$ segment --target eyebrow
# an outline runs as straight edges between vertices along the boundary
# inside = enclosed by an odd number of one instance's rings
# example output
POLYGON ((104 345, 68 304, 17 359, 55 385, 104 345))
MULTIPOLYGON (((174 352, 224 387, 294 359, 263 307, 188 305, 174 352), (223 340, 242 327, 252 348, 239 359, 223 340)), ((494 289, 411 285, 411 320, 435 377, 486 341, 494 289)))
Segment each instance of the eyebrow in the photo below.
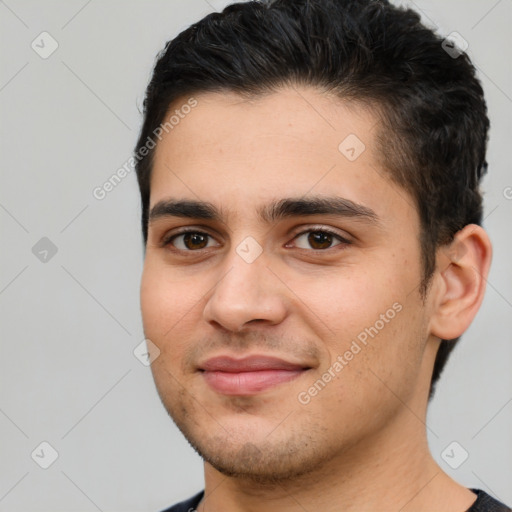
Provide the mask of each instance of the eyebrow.
MULTIPOLYGON (((353 218, 371 224, 380 224, 380 220, 377 214, 371 208, 342 197, 312 196, 314 197, 287 198, 281 199, 264 206, 258 210, 259 217, 265 222, 269 224, 285 218, 323 214, 353 218)), ((175 217, 218 221, 222 221, 222 212, 213 203, 193 200, 177 200, 170 199, 160 201, 151 208, 149 215, 149 223, 164 217, 175 217)))

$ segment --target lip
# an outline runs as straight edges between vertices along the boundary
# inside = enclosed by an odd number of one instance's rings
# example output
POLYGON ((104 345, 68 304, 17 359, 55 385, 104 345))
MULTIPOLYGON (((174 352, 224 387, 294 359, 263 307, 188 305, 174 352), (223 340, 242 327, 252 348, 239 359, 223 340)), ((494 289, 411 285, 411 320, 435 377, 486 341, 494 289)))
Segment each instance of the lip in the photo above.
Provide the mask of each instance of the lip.
POLYGON ((248 372, 268 370, 299 370, 310 367, 299 363, 293 363, 277 357, 261 355, 253 355, 238 359, 230 356, 219 356, 211 358, 199 366, 199 370, 210 371, 219 371, 233 373, 248 372))
POLYGON ((198 367, 208 385, 215 391, 222 394, 235 396, 254 395, 268 389, 295 379, 311 368, 301 363, 295 363, 271 356, 254 355, 239 359, 228 356, 219 356, 211 358, 198 367))

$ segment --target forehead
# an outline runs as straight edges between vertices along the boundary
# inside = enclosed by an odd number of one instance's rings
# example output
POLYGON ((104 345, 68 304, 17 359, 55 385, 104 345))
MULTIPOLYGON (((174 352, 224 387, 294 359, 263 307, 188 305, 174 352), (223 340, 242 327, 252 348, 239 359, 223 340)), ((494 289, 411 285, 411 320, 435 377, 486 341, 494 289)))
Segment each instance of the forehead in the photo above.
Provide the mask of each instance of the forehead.
MULTIPOLYGON (((214 155, 218 157, 226 154, 232 158, 243 157, 249 150, 256 150, 260 159, 267 157, 275 159, 277 149, 288 149, 332 161, 339 156, 339 145, 347 136, 351 135, 350 141, 355 143, 356 154, 345 153, 351 161, 355 161, 360 153, 370 153, 374 150, 373 140, 377 126, 376 118, 371 110, 360 105, 341 101, 311 88, 284 88, 274 92, 245 98, 233 92, 205 93, 194 96, 197 106, 180 119, 176 116, 190 100, 185 97, 175 101, 165 118, 172 119, 175 124, 163 135, 166 142, 174 144, 174 153, 190 159, 199 159, 214 155), (198 153, 197 148, 200 144, 202 151, 198 153)), ((165 143, 157 146, 157 157, 170 146, 165 143)), ((245 162, 247 167, 251 162, 245 162)), ((287 158, 293 156, 288 153, 287 158)))
MULTIPOLYGON (((365 106, 348 103, 310 88, 290 88, 248 99, 234 93, 205 93, 193 96, 198 105, 180 118, 179 123, 165 133, 156 148, 151 182, 150 207, 167 198, 202 200, 233 210, 262 209, 271 197, 274 201, 284 197, 302 197, 308 194, 344 197, 373 209, 381 217, 394 216, 396 221, 414 218, 416 212, 412 200, 406 192, 390 181, 387 173, 380 165, 375 140, 379 126, 376 115, 365 106)), ((173 104, 167 118, 188 102, 190 98, 183 98, 173 104)))

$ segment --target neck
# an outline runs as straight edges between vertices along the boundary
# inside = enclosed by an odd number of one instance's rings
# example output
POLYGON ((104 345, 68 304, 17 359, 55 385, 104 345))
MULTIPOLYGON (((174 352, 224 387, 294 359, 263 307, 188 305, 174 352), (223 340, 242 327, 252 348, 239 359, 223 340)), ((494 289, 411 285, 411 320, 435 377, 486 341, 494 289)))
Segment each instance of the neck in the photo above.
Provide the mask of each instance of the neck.
POLYGON ((301 510, 312 510, 354 512, 364 510, 389 510, 405 512, 465 512, 476 499, 476 495, 447 476, 433 459, 428 448, 425 426, 420 418, 404 407, 400 415, 382 431, 345 451, 334 456, 320 468, 293 480, 269 484, 263 484, 222 475, 209 464, 205 462, 205 497, 198 508, 198 512, 256 512, 261 510, 285 512, 301 510))

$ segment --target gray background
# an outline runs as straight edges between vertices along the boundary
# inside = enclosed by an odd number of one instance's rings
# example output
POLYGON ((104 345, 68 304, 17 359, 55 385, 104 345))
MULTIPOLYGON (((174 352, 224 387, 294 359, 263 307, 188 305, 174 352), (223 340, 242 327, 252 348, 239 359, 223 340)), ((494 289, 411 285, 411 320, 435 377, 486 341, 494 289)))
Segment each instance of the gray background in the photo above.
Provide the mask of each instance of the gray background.
MULTIPOLYGON (((1 162, 0 220, 2 232, 0 291, 2 346, 0 362, 0 430, 1 434, 0 511, 156 511, 203 488, 202 463, 182 437, 159 402, 149 370, 132 352, 143 339, 138 294, 143 255, 139 230, 140 205, 133 172, 101 201, 94 198, 93 189, 103 184, 130 156, 141 124, 140 106, 155 56, 165 42, 194 21, 230 2, 208 0, 138 1, 0 0, 1 73, 0 78, 1 162), (47 52, 52 41, 37 36, 47 30, 60 46, 45 60, 30 47, 33 40, 47 52), (38 446, 45 440, 59 453, 55 462, 46 470, 36 464, 50 461, 50 449, 38 446)), ((488 157, 491 170, 484 183, 487 229, 494 244, 495 254, 483 308, 451 359, 428 414, 429 440, 434 455, 444 469, 465 485, 480 488, 512 504, 512 342, 512 285, 510 223, 512 211, 512 180, 510 152, 512 98, 511 49, 512 1, 419 0, 405 3, 422 11, 425 21, 445 35, 457 30, 469 43, 468 52, 476 64, 486 92, 492 125, 488 157), (458 469, 451 469, 440 454, 454 440, 470 455, 458 469)))

